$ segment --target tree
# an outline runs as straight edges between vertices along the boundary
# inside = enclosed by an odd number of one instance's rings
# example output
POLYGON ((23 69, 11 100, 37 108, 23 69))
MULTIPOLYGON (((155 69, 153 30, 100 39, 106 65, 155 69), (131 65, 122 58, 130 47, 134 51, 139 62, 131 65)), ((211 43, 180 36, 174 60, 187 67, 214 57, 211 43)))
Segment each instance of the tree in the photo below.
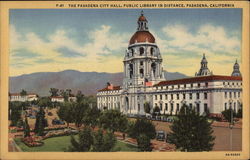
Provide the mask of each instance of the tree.
POLYGON ((52 106, 51 99, 50 101, 49 97, 41 97, 38 102, 38 106, 46 108, 44 107, 51 107, 52 106))
POLYGON ((113 132, 109 131, 107 131, 107 132, 104 136, 104 150, 102 150, 108 152, 112 150, 116 143, 116 138, 113 132))
POLYGON ((145 102, 144 105, 144 109, 145 113, 150 113, 151 108, 150 107, 150 103, 149 102, 145 102))
POLYGON ((82 101, 84 97, 84 96, 80 90, 78 91, 76 96, 77 100, 78 103, 82 101))
POLYGON ((40 107, 40 109, 36 116, 36 120, 34 132, 38 135, 40 136, 44 135, 44 128, 48 126, 47 124, 47 120, 45 118, 45 113, 43 107, 40 107))
POLYGON ((242 118, 242 110, 241 106, 238 110, 236 117, 238 118, 242 118))
POLYGON ((11 121, 10 127, 11 126, 17 126, 18 121, 22 120, 21 119, 21 117, 22 103, 20 102, 9 102, 9 118, 11 121))
POLYGON ((90 127, 84 127, 82 131, 79 133, 78 140, 76 140, 72 135, 71 138, 71 146, 69 147, 69 151, 78 152, 85 152, 90 151, 91 147, 93 144, 93 139, 92 132, 90 127))
POLYGON ((160 113, 160 109, 157 105, 155 108, 154 106, 153 113, 155 115, 156 115, 160 113))
POLYGON ((26 96, 27 94, 27 90, 26 92, 23 88, 20 93, 21 96, 26 96))
POLYGON ((83 123, 84 114, 87 109, 88 109, 89 105, 86 100, 82 100, 82 101, 78 103, 79 102, 75 103, 72 103, 73 106, 72 107, 73 114, 75 126, 78 127, 80 127, 83 123))
POLYGON ((141 151, 152 151, 151 142, 150 143, 150 138, 144 134, 140 134, 138 138, 137 139, 138 147, 140 150, 141 151))
POLYGON ((132 123, 130 122, 128 130, 128 133, 130 137, 138 139, 140 135, 144 134, 145 135, 150 139, 154 139, 156 135, 155 136, 156 132, 155 127, 152 123, 152 122, 146 119, 137 119, 136 122, 132 122, 132 123))
POLYGON ((91 126, 93 128, 97 125, 98 125, 100 115, 100 111, 97 107, 96 105, 92 105, 92 107, 88 107, 84 113, 83 122, 84 125, 91 126))
POLYGON ((221 112, 225 119, 229 122, 231 122, 231 119, 233 113, 233 117, 236 117, 236 115, 235 111, 230 108, 230 109, 225 110, 221 112))
POLYGON ((177 118, 170 127, 172 131, 168 136, 169 143, 174 144, 175 144, 176 148, 182 151, 209 151, 213 149, 214 143, 213 142, 215 138, 216 137, 212 136, 213 131, 211 125, 208 121, 206 116, 202 116, 198 113, 191 109, 186 105, 183 105, 178 115, 177 114, 177 118))
POLYGON ((98 129, 98 130, 94 135, 94 136, 93 151, 98 152, 100 152, 104 150, 104 145, 103 130, 102 129, 98 129))
POLYGON ((109 130, 105 135, 102 129, 100 129, 95 133, 93 147, 93 151, 98 152, 108 152, 112 150, 115 145, 116 141, 116 138, 112 131, 111 133, 109 130))
POLYGON ((30 135, 30 128, 28 122, 27 117, 25 117, 24 128, 23 127, 24 131, 24 137, 29 137, 30 135))
POLYGON ((58 96, 58 93, 59 89, 55 88, 50 88, 50 91, 49 91, 52 97, 57 96, 58 96))
POLYGON ((73 109, 73 104, 69 102, 66 102, 62 104, 59 109, 57 113, 60 119, 64 121, 66 121, 67 125, 67 127, 69 127, 69 123, 73 123, 74 122, 73 109))
POLYGON ((122 132, 126 130, 127 124, 128 121, 126 116, 122 114, 119 110, 113 109, 109 110, 104 110, 101 116, 100 117, 100 126, 104 128, 104 129, 108 129, 113 132, 118 131, 122 131, 122 132))

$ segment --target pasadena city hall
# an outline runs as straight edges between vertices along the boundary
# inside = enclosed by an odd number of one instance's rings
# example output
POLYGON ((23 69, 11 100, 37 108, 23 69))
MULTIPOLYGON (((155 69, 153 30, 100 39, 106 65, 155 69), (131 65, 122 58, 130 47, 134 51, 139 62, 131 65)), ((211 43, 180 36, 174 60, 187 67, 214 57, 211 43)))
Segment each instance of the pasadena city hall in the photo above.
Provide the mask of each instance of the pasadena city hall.
POLYGON ((172 80, 167 80, 167 77, 164 77, 164 71, 162 65, 162 58, 154 36, 149 32, 148 21, 142 13, 138 19, 138 26, 137 30, 131 38, 123 60, 124 66, 124 75, 123 84, 120 86, 113 86, 112 84, 108 83, 106 88, 99 90, 97 94, 97 105, 99 109, 118 109, 125 114, 132 115, 145 115, 144 109, 144 105, 146 102, 150 104, 151 112, 153 111, 153 108, 159 106, 161 114, 176 114, 184 103, 194 109, 201 114, 202 114, 208 110, 211 114, 220 115, 223 110, 232 108, 237 112, 242 103, 242 79, 237 60, 234 64, 232 74, 227 76, 221 75, 215 75, 208 69, 208 62, 204 53, 201 62, 201 67, 194 77, 172 80))

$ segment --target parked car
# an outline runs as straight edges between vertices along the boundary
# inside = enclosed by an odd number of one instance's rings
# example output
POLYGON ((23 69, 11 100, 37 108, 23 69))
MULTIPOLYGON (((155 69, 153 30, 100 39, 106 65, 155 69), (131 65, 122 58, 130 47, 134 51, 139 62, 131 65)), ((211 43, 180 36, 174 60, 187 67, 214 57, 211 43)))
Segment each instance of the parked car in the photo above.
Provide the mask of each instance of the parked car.
POLYGON ((164 131, 157 131, 156 134, 156 140, 163 141, 165 141, 166 137, 166 135, 164 131))
POLYGON ((171 122, 170 123, 174 122, 174 117, 168 117, 167 120, 167 122, 171 122))
POLYGON ((33 115, 32 115, 28 117, 31 119, 35 119, 37 117, 33 115))
POLYGON ((63 121, 55 119, 53 119, 52 122, 53 125, 64 125, 65 123, 63 121))

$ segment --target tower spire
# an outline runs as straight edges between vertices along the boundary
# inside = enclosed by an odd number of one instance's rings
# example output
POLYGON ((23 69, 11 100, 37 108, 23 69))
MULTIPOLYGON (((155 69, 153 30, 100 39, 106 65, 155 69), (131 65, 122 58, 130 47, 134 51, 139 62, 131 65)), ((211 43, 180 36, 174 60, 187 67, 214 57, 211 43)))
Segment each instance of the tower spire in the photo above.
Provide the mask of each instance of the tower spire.
POLYGON ((142 9, 140 17, 139 16, 138 20, 137 24, 138 22, 138 26, 137 30, 140 31, 148 31, 147 20, 145 16, 144 17, 144 13, 142 9))
POLYGON ((239 65, 237 61, 237 58, 233 67, 233 71, 231 75, 232 76, 241 76, 241 73, 239 69, 239 65))
POLYGON ((201 67, 198 73, 195 74, 195 76, 204 76, 211 75, 211 73, 207 66, 207 62, 208 63, 205 56, 205 53, 203 53, 203 55, 202 59, 200 63, 201 63, 201 67))

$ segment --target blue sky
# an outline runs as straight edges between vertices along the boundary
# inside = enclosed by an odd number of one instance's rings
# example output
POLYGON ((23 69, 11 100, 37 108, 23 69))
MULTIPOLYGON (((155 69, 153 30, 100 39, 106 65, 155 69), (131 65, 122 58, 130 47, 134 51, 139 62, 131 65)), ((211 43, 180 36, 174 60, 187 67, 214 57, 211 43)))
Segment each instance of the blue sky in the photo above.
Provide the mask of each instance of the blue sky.
MULTIPOLYGON (((67 69, 75 69, 81 71, 112 72, 119 72, 123 71, 122 60, 130 38, 136 30, 137 26, 137 20, 142 9, 27 9, 14 9, 10 11, 10 74, 13 76, 35 72, 56 71, 61 71, 67 69)), ((233 64, 236 58, 239 62, 241 58, 241 9, 143 9, 145 16, 149 23, 149 30, 155 37, 163 58, 164 69, 173 72, 181 72, 190 76, 199 70, 200 61, 204 52, 209 62, 208 67, 216 74, 222 74, 226 75, 231 73, 233 64)))

